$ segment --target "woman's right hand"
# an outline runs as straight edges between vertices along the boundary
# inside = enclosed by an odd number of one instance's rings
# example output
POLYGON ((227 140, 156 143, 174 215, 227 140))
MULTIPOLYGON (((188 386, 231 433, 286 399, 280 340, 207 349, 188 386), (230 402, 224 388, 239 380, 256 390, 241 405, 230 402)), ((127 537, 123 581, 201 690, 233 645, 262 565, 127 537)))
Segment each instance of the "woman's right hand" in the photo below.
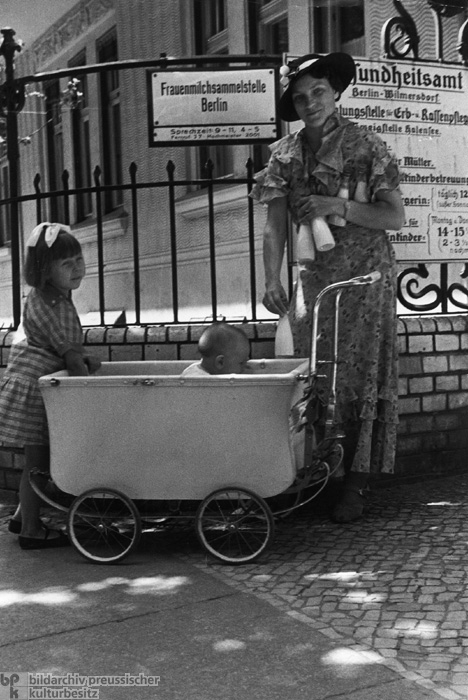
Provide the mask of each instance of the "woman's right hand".
POLYGON ((288 312, 289 305, 286 293, 280 282, 279 282, 266 286, 266 291, 263 299, 263 303, 266 309, 272 313, 282 316, 288 312))

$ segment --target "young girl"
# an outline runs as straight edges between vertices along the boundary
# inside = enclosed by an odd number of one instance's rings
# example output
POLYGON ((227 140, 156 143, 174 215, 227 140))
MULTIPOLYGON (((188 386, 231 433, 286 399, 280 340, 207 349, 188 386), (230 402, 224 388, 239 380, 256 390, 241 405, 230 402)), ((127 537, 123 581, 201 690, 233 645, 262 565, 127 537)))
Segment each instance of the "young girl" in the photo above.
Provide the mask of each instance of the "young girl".
POLYGON ((8 530, 19 535, 19 544, 22 549, 39 549, 68 545, 68 539, 64 533, 48 529, 40 519, 40 499, 30 485, 29 473, 34 467, 42 472, 49 472, 49 444, 46 414, 38 383, 38 377, 66 368, 71 375, 81 376, 97 369, 99 364, 84 355, 82 343, 82 328, 71 298, 71 290, 78 289, 85 274, 85 266, 80 244, 71 234, 68 226, 48 222, 37 225, 28 240, 24 274, 26 283, 32 287, 25 304, 23 316, 24 337, 12 345, 6 370, 0 385, 0 444, 25 448, 25 466, 20 483, 19 496, 20 505, 10 521, 8 530))

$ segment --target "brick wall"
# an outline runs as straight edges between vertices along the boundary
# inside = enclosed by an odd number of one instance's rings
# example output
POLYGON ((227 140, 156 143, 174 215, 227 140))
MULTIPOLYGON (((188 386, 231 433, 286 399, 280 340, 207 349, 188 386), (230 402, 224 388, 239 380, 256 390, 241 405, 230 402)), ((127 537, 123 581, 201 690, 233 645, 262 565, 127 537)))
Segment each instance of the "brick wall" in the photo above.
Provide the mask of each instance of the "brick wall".
POLYGON ((400 399, 400 418, 396 473, 409 478, 444 474, 468 469, 468 315, 451 315, 432 317, 401 317, 399 321, 400 367, 399 393, 400 399))
MULTIPOLYGON (((399 319, 398 332, 400 351, 400 423, 395 472, 398 479, 417 479, 462 471, 468 469, 468 314, 431 317, 403 317, 399 319)), ((116 361, 197 359, 197 341, 205 327, 201 325, 159 326, 119 328, 90 328, 85 331, 85 345, 103 361, 116 361)), ((251 341, 251 357, 256 358, 270 358, 274 356, 274 341, 275 323, 241 324, 251 341)), ((0 489, 16 490, 23 459, 21 452, 0 449, 0 489)), ((5 368, 13 333, 0 330, 0 368, 5 368)))

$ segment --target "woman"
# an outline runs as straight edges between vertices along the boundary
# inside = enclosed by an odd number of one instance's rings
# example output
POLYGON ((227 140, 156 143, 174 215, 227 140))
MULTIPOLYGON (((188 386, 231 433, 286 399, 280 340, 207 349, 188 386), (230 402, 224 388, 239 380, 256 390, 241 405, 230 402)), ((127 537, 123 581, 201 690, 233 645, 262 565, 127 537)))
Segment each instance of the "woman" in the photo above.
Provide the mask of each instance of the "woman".
MULTIPOLYGON (((266 290, 263 303, 270 312, 290 316, 296 356, 309 356, 311 312, 317 293, 329 284, 377 270, 381 272, 381 281, 369 286, 352 288, 344 293, 341 301, 339 354, 342 361, 338 366, 336 422, 345 434, 344 484, 342 497, 332 513, 337 522, 350 522, 363 514, 364 493, 370 473, 393 472, 396 439, 397 409, 396 280, 395 256, 384 230, 400 228, 404 222, 404 211, 400 194, 397 163, 384 144, 374 133, 343 118, 337 112, 336 103, 355 76, 355 64, 350 55, 333 53, 326 56, 307 55, 280 69, 286 88, 279 102, 279 115, 283 121, 303 120, 305 127, 271 145, 271 158, 266 168, 257 175, 252 197, 269 206, 264 235, 264 259, 266 290), (346 220, 343 227, 331 225, 336 247, 326 252, 317 252, 315 260, 300 264, 298 282, 290 305, 280 279, 280 275, 287 233, 288 211, 296 225, 318 217, 340 216, 346 220), (349 186, 349 201, 337 196, 345 176, 349 186)), ((325 358, 331 337, 331 306, 324 301, 321 313, 318 353, 325 358)), ((325 385, 318 389, 325 394, 325 385)))

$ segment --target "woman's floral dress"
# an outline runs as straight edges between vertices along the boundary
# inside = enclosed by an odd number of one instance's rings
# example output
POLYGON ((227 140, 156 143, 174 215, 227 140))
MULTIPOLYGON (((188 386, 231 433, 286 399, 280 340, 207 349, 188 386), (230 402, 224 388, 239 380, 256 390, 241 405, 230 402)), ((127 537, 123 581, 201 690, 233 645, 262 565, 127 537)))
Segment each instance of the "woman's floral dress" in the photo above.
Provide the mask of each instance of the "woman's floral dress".
MULTIPOLYGON (((396 265, 394 253, 385 231, 366 228, 349 223, 343 227, 331 226, 336 245, 332 250, 316 254, 316 260, 301 266, 289 312, 295 343, 295 355, 309 356, 311 329, 311 311, 318 293, 327 285, 378 270, 382 279, 373 285, 352 288, 343 292, 340 305, 339 360, 337 376, 337 399, 335 421, 345 434, 345 467, 357 472, 388 473, 393 472, 398 416, 396 310, 396 265)), ((251 196, 265 204, 277 197, 287 197, 289 210, 296 225, 299 197, 311 194, 336 196, 344 172, 350 177, 350 199, 353 199, 358 179, 365 179, 367 200, 373 202, 377 191, 398 189, 399 181, 397 162, 377 135, 335 114, 326 123, 321 147, 315 155, 310 149, 303 130, 287 136, 271 145, 271 158, 266 168, 258 174, 251 196)), ((319 326, 318 358, 329 359, 332 340, 333 299, 325 297, 321 307, 319 326)), ((327 398, 327 381, 323 378, 319 383, 319 394, 327 398)), ((319 374, 326 374, 326 365, 320 369, 319 374)))

